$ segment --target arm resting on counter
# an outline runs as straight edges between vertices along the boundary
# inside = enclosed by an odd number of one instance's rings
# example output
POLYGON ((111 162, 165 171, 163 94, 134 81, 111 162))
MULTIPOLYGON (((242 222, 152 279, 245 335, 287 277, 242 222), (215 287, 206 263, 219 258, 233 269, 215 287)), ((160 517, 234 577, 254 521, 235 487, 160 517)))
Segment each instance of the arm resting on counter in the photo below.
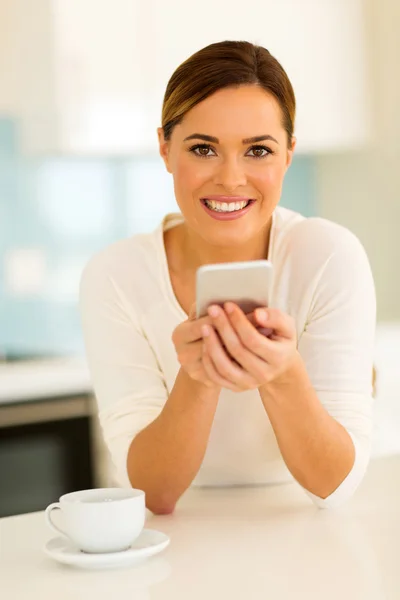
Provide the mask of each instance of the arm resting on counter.
POLYGON ((200 467, 206 448, 220 392, 212 391, 191 379, 183 371, 179 371, 172 390, 168 392, 163 372, 134 312, 128 309, 128 303, 121 290, 113 279, 106 274, 101 261, 95 259, 86 268, 81 281, 80 296, 81 314, 87 357, 99 409, 99 417, 105 442, 109 450, 113 465, 112 479, 115 485, 136 487, 145 490, 147 508, 156 513, 167 513, 173 511, 176 501, 191 483, 200 467))
MULTIPOLYGON (((270 383, 260 388, 260 396, 273 428, 284 460, 295 479, 313 496, 320 500, 317 504, 324 507, 324 500, 337 490, 352 470, 355 463, 355 447, 352 438, 343 426, 325 410, 311 384, 301 357, 299 355, 296 363, 284 379, 270 383)), ((368 453, 364 458, 368 461, 368 453)))
POLYGON ((293 256, 293 273, 300 272, 303 265, 311 264, 325 252, 326 260, 316 273, 309 298, 304 298, 306 320, 303 329, 298 331, 297 356, 291 369, 277 381, 264 386, 260 393, 263 404, 272 424, 283 457, 289 469, 318 507, 336 506, 349 498, 362 480, 369 461, 372 426, 372 390, 371 373, 373 368, 376 309, 374 282, 366 253, 358 239, 346 230, 315 218, 309 220, 302 230, 299 245, 302 250, 293 256))
POLYGON ((178 499, 189 486, 200 468, 205 452, 219 396, 219 391, 209 389, 189 377, 184 371, 180 369, 174 387, 160 415, 134 438, 129 448, 127 463, 128 474, 132 487, 142 489, 146 492, 146 505, 155 514, 167 514, 172 512, 178 499))

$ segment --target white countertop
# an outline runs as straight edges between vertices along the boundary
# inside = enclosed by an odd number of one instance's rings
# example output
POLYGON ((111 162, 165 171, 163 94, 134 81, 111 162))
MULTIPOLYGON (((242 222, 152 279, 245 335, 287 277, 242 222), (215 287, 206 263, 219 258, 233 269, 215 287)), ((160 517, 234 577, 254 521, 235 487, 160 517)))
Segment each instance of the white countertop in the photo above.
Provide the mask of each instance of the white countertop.
POLYGON ((16 402, 29 401, 41 398, 64 396, 92 392, 89 371, 85 359, 76 357, 69 358, 58 358, 43 360, 34 360, 0 364, 0 404, 8 404, 16 402))
POLYGON ((316 509, 296 484, 259 488, 250 488, 189 490, 179 503, 174 516, 150 516, 145 526, 161 530, 170 535, 172 543, 163 553, 138 566, 116 571, 82 571, 59 565, 42 553, 42 545, 53 536, 45 524, 42 512, 0 520, 0 587, 3 597, 9 600, 72 600, 93 598, 97 600, 123 599, 142 600, 260 600, 399 600, 400 594, 399 545, 400 541, 400 455, 372 460, 368 474, 353 499, 345 506, 334 511, 316 509))

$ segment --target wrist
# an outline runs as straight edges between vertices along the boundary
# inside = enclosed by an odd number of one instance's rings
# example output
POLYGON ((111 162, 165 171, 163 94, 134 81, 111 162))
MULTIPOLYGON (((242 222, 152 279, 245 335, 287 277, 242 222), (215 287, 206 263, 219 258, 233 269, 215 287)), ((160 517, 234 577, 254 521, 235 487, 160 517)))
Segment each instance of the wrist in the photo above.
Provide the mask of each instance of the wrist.
POLYGON ((301 388, 307 388, 311 387, 311 384, 302 357, 296 349, 293 359, 284 371, 276 376, 274 379, 260 386, 259 391, 261 396, 281 397, 285 390, 288 390, 294 386, 301 388))
POLYGON ((179 376, 183 384, 188 390, 188 397, 195 402, 214 403, 218 401, 221 390, 221 387, 214 385, 208 385, 201 381, 192 378, 185 370, 181 368, 179 376))

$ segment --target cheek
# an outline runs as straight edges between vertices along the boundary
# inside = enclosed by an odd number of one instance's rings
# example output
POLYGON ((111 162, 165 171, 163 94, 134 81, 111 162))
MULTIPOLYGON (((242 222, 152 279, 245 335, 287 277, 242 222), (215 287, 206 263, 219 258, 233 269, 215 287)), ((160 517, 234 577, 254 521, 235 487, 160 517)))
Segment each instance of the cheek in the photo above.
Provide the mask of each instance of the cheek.
POLYGON ((256 182, 257 180, 257 184, 260 189, 269 190, 280 189, 282 185, 284 174, 284 169, 277 165, 268 165, 267 167, 261 170, 256 174, 254 174, 253 181, 256 182))
POLYGON ((209 176, 208 170, 204 168, 200 168, 191 160, 184 156, 181 156, 176 162, 174 172, 174 177, 175 185, 178 189, 187 191, 190 190, 195 190, 201 186, 204 182, 208 180, 209 176))

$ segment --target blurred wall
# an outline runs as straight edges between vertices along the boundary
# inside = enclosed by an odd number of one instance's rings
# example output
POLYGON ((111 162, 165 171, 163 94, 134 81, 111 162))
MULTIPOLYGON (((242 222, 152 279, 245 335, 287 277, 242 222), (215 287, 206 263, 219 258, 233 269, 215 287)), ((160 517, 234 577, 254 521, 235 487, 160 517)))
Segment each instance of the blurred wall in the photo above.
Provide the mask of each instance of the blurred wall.
POLYGON ((372 135, 370 147, 363 152, 349 153, 317 157, 316 162, 318 204, 321 215, 346 225, 360 237, 369 255, 377 287, 378 315, 379 320, 400 319, 400 272, 398 262, 400 258, 400 40, 400 0, 365 0, 366 29, 370 86, 370 97, 365 100, 370 103, 372 119, 371 125, 372 135))

